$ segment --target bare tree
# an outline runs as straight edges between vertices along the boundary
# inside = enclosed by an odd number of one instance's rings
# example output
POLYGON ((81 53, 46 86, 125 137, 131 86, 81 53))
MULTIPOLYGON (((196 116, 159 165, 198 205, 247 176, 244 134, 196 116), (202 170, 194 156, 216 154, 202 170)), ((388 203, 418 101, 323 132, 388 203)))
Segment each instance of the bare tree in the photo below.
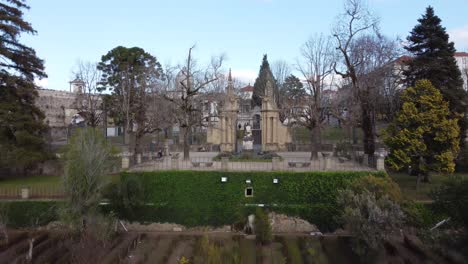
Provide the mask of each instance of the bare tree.
POLYGON ((93 127, 97 127, 101 122, 102 113, 101 104, 102 104, 101 91, 98 87, 102 76, 102 72, 97 69, 97 63, 90 62, 86 62, 79 60, 76 65, 73 71, 73 75, 78 79, 83 82, 83 86, 81 90, 77 95, 74 103, 76 108, 81 115, 83 115, 86 120, 88 126, 93 127))
POLYGON ((192 46, 189 50, 185 63, 176 68, 179 72, 175 76, 173 73, 167 74, 175 78, 174 81, 168 81, 167 85, 176 85, 173 87, 169 87, 164 95, 165 99, 172 103, 171 113, 182 131, 183 141, 183 159, 188 161, 189 157, 190 145, 189 139, 194 128, 204 126, 207 117, 203 115, 203 104, 208 92, 214 92, 210 90, 222 76, 220 70, 225 56, 213 57, 210 64, 205 68, 199 67, 192 53, 195 46, 192 46))
POLYGON ((395 47, 391 42, 380 34, 378 28, 378 19, 372 15, 364 4, 362 0, 347 0, 345 4, 345 13, 341 15, 333 31, 337 49, 341 56, 341 63, 334 64, 334 72, 344 78, 350 80, 349 84, 356 104, 358 104, 360 109, 360 123, 364 136, 364 152, 370 156, 374 155, 375 149, 375 105, 372 99, 375 98, 376 86, 383 76, 381 71, 382 67, 395 59, 394 54, 392 51, 395 47))
POLYGON ((322 93, 325 88, 329 86, 332 81, 333 66, 335 62, 335 55, 331 40, 332 39, 321 34, 310 38, 301 48, 301 58, 297 63, 297 68, 303 76, 306 82, 305 86, 308 94, 308 98, 304 101, 303 110, 296 112, 294 120, 300 125, 310 130, 312 147, 311 150, 311 159, 317 159, 319 150, 321 143, 321 125, 326 118, 329 107, 329 103, 322 93))
POLYGON ((272 72, 275 79, 277 83, 279 89, 281 90, 284 83, 286 79, 291 73, 291 68, 289 64, 284 60, 278 60, 272 63, 272 72))

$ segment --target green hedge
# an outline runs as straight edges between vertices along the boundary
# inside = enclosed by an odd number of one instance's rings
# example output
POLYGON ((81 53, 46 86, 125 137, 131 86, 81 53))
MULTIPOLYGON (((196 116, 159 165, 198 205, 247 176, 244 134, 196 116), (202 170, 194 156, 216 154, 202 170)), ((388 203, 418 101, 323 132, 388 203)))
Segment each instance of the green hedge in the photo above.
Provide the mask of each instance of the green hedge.
POLYGON ((6 212, 7 216, 7 226, 14 228, 30 227, 34 227, 44 225, 50 222, 58 219, 58 208, 62 202, 54 201, 10 201, 8 202, 0 202, 0 208, 6 212))
POLYGON ((113 210, 121 217, 131 221, 150 222, 174 222, 189 226, 232 224, 242 216, 255 210, 255 207, 246 207, 245 204, 264 204, 274 211, 302 217, 324 229, 332 229, 337 226, 334 217, 337 213, 336 198, 338 190, 346 187, 350 182, 359 177, 371 174, 378 176, 385 176, 383 172, 214 172, 185 171, 158 171, 160 172, 121 173, 121 188, 120 198, 114 193, 111 198, 112 203, 107 210, 113 210), (249 186, 253 187, 255 196, 248 198, 244 197, 244 189, 249 186), (122 203, 122 197, 134 197, 127 199, 127 203, 122 203), (228 177, 227 182, 221 183, 221 177, 228 177), (273 183, 274 178, 280 179, 278 184, 273 183), (251 184, 246 183, 247 178, 251 180, 251 184), (134 203, 135 196, 139 202, 134 203))

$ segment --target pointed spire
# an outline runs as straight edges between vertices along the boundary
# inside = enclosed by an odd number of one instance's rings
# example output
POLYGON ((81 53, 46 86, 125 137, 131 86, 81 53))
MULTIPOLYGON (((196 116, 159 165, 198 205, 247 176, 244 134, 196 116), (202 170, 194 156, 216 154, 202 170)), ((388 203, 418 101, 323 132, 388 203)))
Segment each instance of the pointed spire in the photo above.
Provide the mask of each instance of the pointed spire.
POLYGON ((232 79, 231 68, 229 70, 228 80, 227 93, 228 95, 232 95, 233 93, 233 83, 232 79))

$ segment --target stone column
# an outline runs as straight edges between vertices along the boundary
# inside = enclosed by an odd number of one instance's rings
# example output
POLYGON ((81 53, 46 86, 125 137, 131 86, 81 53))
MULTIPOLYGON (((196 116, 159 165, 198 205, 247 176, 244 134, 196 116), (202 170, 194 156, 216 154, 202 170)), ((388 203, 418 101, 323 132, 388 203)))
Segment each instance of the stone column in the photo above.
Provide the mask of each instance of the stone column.
POLYGON ((222 157, 221 160, 221 170, 224 171, 228 171, 228 164, 229 158, 227 157, 222 157))
POLYGON ((326 171, 331 170, 331 157, 327 154, 324 158, 324 170, 326 171))
POLYGON ((378 156, 377 159, 376 165, 376 169, 379 171, 385 171, 385 157, 381 156, 378 156))
POLYGON ((142 157, 141 153, 138 153, 137 156, 137 164, 141 164, 142 161, 142 157))
POLYGON ((22 187, 21 190, 21 198, 24 199, 29 199, 30 195, 30 188, 28 187, 22 187))
POLYGON ((179 161, 178 157, 174 157, 174 155, 171 159, 171 169, 176 170, 180 169, 179 168, 179 161))
POLYGON ((273 119, 273 138, 272 143, 278 143, 278 133, 277 128, 278 130, 278 125, 279 119, 278 121, 276 117, 274 118, 273 119))
POLYGON ((279 170, 280 160, 278 157, 273 157, 272 160, 272 170, 275 171, 279 170))
POLYGON ((130 161, 129 156, 125 153, 122 154, 122 158, 121 165, 122 169, 128 169, 130 166, 130 161))
POLYGON ((365 153, 363 155, 363 166, 369 166, 369 155, 365 153))

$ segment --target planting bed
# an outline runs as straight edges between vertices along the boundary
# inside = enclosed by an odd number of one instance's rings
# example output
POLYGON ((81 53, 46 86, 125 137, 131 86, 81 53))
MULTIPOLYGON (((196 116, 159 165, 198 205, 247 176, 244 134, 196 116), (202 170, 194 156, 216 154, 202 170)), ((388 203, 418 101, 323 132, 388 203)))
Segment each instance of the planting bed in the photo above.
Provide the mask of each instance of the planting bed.
MULTIPOLYGON (((338 237, 330 237, 316 238, 301 234, 288 234, 276 235, 271 243, 264 245, 257 244, 254 240, 238 234, 226 233, 207 233, 183 232, 124 233, 119 235, 107 243, 85 240, 72 239, 64 233, 56 232, 37 231, 31 232, 9 231, 9 242, 0 242, 0 264, 7 263, 126 263, 130 264, 167 263, 175 264, 184 263, 202 264, 217 263, 260 263, 264 264, 277 263, 360 263, 356 255, 352 252, 348 238, 338 237), (30 252, 31 242, 34 248, 30 252), (32 255, 32 262, 27 259, 32 255)), ((411 263, 420 263, 431 258, 423 256, 405 243, 395 242, 391 245, 391 254, 386 250, 380 255, 380 260, 392 259, 396 264, 401 259, 411 260, 411 263)), ((435 263, 450 263, 439 259, 435 263)), ((388 263, 384 261, 378 263, 388 263)))

